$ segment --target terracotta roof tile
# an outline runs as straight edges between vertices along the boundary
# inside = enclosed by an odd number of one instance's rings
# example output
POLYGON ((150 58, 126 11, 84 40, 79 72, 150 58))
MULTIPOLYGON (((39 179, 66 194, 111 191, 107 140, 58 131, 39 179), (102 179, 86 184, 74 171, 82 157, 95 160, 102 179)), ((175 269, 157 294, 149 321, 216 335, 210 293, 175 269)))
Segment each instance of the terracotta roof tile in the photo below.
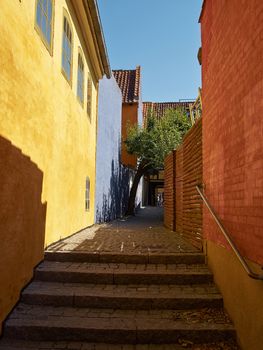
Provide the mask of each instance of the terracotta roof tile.
POLYGON ((188 112, 189 108, 189 104, 194 102, 190 101, 187 101, 185 102, 160 102, 162 103, 156 102, 143 102, 143 117, 146 118, 149 111, 154 112, 155 115, 160 118, 163 117, 164 114, 167 109, 173 109, 182 108, 187 110, 188 112))
POLYGON ((124 103, 130 103, 137 102, 139 101, 140 91, 140 66, 137 66, 135 70, 114 70, 112 71, 115 78, 122 92, 123 102, 124 103))

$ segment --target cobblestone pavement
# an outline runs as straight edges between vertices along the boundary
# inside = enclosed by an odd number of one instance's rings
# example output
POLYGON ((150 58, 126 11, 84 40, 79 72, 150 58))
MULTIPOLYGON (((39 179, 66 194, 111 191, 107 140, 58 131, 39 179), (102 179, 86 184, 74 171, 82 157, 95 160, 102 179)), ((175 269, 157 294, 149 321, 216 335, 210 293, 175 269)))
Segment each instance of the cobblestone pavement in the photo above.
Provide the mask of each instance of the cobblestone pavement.
POLYGON ((110 224, 97 225, 82 231, 49 247, 47 251, 69 251, 102 252, 111 252, 127 254, 154 253, 168 253, 197 252, 197 249, 187 242, 179 235, 163 227, 163 209, 159 207, 146 207, 141 209, 135 217, 130 217, 116 220, 110 224))

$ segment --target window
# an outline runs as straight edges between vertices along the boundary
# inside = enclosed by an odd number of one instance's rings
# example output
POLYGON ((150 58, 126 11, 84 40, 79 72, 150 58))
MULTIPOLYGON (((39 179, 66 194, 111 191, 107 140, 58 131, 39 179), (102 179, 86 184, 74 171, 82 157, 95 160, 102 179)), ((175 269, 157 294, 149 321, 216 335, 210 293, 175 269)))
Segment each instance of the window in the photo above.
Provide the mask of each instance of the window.
POLYGON ((72 32, 68 19, 64 16, 63 23, 63 33, 62 54, 62 71, 69 82, 71 82, 72 64, 72 41, 73 43, 72 32))
POLYGON ((37 0, 36 3, 36 27, 48 49, 51 50, 52 48, 53 22, 53 10, 54 12, 53 5, 53 0, 37 0))
POLYGON ((89 72, 88 78, 87 91, 87 113, 90 118, 91 118, 92 102, 92 82, 91 77, 89 72))
POLYGON ((78 55, 78 70, 77 87, 77 95, 79 99, 79 100, 83 105, 84 99, 84 65, 82 57, 80 53, 78 55))
POLYGON ((88 211, 89 211, 90 207, 90 180, 88 176, 86 179, 86 184, 85 199, 85 210, 88 211))

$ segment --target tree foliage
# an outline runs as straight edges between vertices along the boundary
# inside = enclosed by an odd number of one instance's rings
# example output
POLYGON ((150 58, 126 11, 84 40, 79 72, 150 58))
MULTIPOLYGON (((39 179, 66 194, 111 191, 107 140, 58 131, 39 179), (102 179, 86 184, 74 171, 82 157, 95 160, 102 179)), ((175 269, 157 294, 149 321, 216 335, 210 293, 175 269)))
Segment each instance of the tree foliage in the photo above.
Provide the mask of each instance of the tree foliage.
POLYGON ((138 162, 142 162, 151 167, 157 169, 163 167, 164 159, 168 153, 177 148, 181 143, 184 135, 191 126, 188 116, 180 109, 168 109, 163 118, 158 118, 153 114, 148 114, 145 127, 139 126, 138 125, 129 128, 127 139, 125 141, 128 153, 138 156, 138 162))
POLYGON ((162 118, 158 118, 153 114, 148 114, 144 127, 137 125, 129 128, 127 138, 125 142, 128 153, 132 154, 137 156, 138 160, 137 170, 134 179, 130 193, 127 214, 134 214, 135 202, 137 188, 141 177, 150 169, 159 169, 163 168, 165 158, 172 150, 177 148, 181 143, 184 135, 189 129, 191 125, 189 118, 183 110, 179 109, 168 109, 162 118))

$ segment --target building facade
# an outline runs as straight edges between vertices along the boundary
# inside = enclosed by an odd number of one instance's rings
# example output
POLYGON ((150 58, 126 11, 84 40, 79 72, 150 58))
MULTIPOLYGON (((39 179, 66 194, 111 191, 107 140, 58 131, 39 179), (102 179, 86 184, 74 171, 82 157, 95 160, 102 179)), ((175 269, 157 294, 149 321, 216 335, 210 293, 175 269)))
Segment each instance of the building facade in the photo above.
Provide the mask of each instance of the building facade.
POLYGON ((98 117, 96 163, 96 204, 95 219, 98 223, 110 221, 125 214, 127 206, 129 193, 129 183, 130 169, 121 163, 121 142, 122 120, 122 93, 113 75, 109 80, 106 76, 99 82, 98 117))
MULTIPOLYGON (((122 142, 127 136, 127 131, 130 126, 138 124, 138 125, 142 125, 143 121, 142 107, 141 88, 141 69, 138 65, 135 70, 113 70, 113 74, 121 90, 122 94, 122 142)), ((132 168, 136 168, 137 160, 135 156, 128 154, 124 143, 122 143, 121 160, 123 164, 127 166, 132 168)))
POLYGON ((20 291, 31 278, 34 266, 43 258, 44 247, 94 223, 96 138, 98 81, 105 74, 111 76, 96 3, 92 0, 84 1, 49 0, 45 1, 29 0, 6 2, 1 3, 0 20, 1 37, 0 42, 1 68, 0 97, 1 111, 0 134, 0 153, 1 193, 0 214, 1 236, 0 259, 0 320, 1 322, 17 301, 20 291))
MULTIPOLYGON (((203 174, 204 188, 206 196, 237 247, 253 271, 262 274, 263 254, 263 122, 262 116, 263 102, 263 43, 262 39, 263 27, 263 2, 259 0, 239 1, 205 0, 200 18, 202 41, 202 68, 203 174)), ((206 242, 208 262, 214 273, 215 279, 224 297, 225 306, 234 322, 242 349, 257 350, 263 347, 263 282, 249 277, 221 233, 208 211, 204 209, 203 218, 203 232, 206 242)))
MULTIPOLYGON (((128 153, 124 142, 126 138, 129 127, 135 125, 143 126, 143 108, 141 90, 141 69, 139 65, 133 70, 113 70, 113 74, 122 93, 122 109, 121 146, 121 162, 124 167, 129 169, 129 188, 131 188, 132 183, 135 171, 137 167, 137 157, 128 153)), ((135 206, 137 207, 142 204, 142 191, 143 181, 141 180, 138 187, 135 206)))

